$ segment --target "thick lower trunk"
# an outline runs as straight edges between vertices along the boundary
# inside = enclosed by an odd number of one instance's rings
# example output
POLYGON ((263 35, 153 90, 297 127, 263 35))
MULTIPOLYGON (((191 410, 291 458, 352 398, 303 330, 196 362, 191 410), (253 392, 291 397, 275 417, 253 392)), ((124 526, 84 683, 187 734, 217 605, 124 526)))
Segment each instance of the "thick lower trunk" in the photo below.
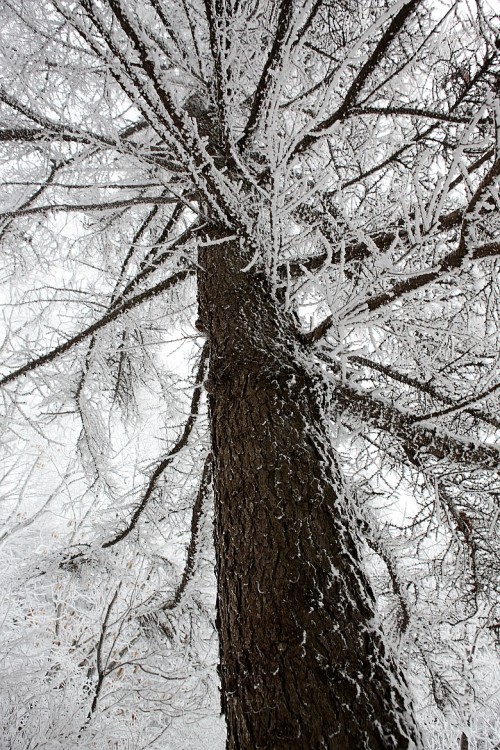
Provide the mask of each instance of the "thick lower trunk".
POLYGON ((199 301, 201 322, 211 343, 211 366, 207 387, 210 395, 214 462, 215 531, 218 583, 218 621, 223 701, 228 730, 227 750, 313 750, 317 748, 352 750, 416 747, 418 743, 405 696, 404 683, 387 654, 373 623, 373 598, 358 556, 354 519, 329 447, 321 417, 318 388, 295 352, 293 330, 277 307, 263 277, 240 271, 245 262, 235 244, 222 243, 206 247, 200 255, 199 301))

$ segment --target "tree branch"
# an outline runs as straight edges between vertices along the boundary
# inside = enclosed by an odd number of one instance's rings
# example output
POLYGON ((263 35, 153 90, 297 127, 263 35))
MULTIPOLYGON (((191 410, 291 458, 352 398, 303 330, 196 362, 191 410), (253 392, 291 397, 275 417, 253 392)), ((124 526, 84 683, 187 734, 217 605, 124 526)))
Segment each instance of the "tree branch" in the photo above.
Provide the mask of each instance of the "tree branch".
POLYGON ((369 298, 355 307, 358 310, 365 309, 372 311, 396 301, 403 296, 418 290, 443 277, 451 271, 460 268, 465 259, 476 260, 499 255, 500 242, 492 242, 474 249, 468 254, 461 248, 446 255, 438 265, 436 269, 428 270, 393 285, 391 290, 369 298))
POLYGON ((433 419, 460 411, 465 411, 474 414, 467 407, 482 400, 500 389, 500 383, 497 383, 479 394, 470 397, 452 405, 444 409, 438 410, 422 415, 416 416, 414 419, 415 422, 419 422, 433 419))
POLYGON ((133 297, 114 308, 100 319, 62 344, 43 355, 28 362, 0 379, 0 387, 5 385, 34 370, 54 360, 75 346, 81 343, 101 329, 108 325, 124 314, 141 304, 157 296, 185 279, 194 272, 192 268, 179 271, 151 288, 133 297))
MULTIPOLYGON (((366 310, 371 312, 396 301, 407 294, 414 292, 443 277, 451 271, 459 268, 465 259, 477 260, 500 255, 500 242, 492 242, 474 249, 468 254, 461 247, 445 256, 435 269, 423 271, 419 274, 408 278, 394 285, 390 290, 366 299, 355 306, 349 313, 359 312, 366 310)), ((305 343, 317 343, 328 331, 333 323, 333 316, 329 315, 314 329, 301 337, 305 343)))
POLYGON ((138 196, 130 199, 126 199, 115 201, 84 204, 49 204, 36 207, 0 212, 0 219, 7 218, 15 218, 23 216, 60 211, 71 212, 104 211, 130 207, 138 205, 155 205, 176 204, 181 198, 175 194, 169 197, 165 196, 147 197, 138 196))
POLYGON ((196 554, 201 521, 203 512, 204 501, 212 478, 212 454, 209 454, 205 460, 202 477, 192 512, 190 532, 190 540, 187 551, 187 555, 182 577, 171 598, 162 608, 165 611, 173 610, 180 602, 188 584, 192 577, 195 571, 196 554))
POLYGON ((178 453, 186 446, 198 415, 201 397, 201 387, 205 377, 209 354, 209 346, 207 341, 202 350, 200 361, 196 377, 194 390, 191 402, 190 413, 181 435, 166 457, 158 464, 151 477, 145 492, 126 527, 111 539, 102 544, 102 548, 109 548, 126 538, 136 527, 139 520, 146 508, 150 499, 157 487, 159 479, 178 453))
POLYGON ((19 128, 15 128, 0 130, 0 140, 20 140, 20 137, 10 137, 2 136, 2 134, 9 134, 13 136, 25 134, 25 137, 32 141, 37 134, 49 133, 58 136, 60 140, 69 141, 77 141, 85 143, 93 143, 116 147, 116 142, 97 134, 86 131, 80 131, 68 125, 55 122, 35 112, 25 105, 20 102, 4 90, 0 88, 0 101, 4 103, 30 120, 37 123, 41 129, 19 128))
MULTIPOLYGON (((372 253, 369 242, 374 244, 381 252, 386 251, 398 236, 401 240, 407 239, 409 233, 402 227, 391 231, 381 230, 370 231, 366 242, 360 241, 346 244, 343 253, 343 259, 345 263, 362 260, 369 257, 372 253)), ((304 276, 304 269, 310 272, 317 270, 328 260, 333 263, 338 264, 341 260, 341 251, 332 248, 331 256, 326 252, 307 258, 290 262, 280 267, 280 272, 284 278, 299 278, 304 276)), ((301 206, 295 213, 295 217, 305 223, 317 228, 329 243, 338 243, 338 237, 333 236, 327 212, 314 209, 308 206, 301 206)), ((433 228, 437 233, 447 231, 459 225, 463 218, 464 209, 456 209, 451 212, 440 217, 433 228)), ((487 257, 482 254, 477 257, 487 257)))
POLYGON ((441 460, 445 459, 485 469, 499 470, 500 466, 500 450, 496 446, 465 439, 434 426, 426 426, 416 423, 413 415, 371 394, 344 383, 336 383, 335 388, 335 402, 346 412, 359 418, 373 428, 386 432, 399 440, 420 458, 429 455, 441 460))
MULTIPOLYGON (((375 362, 365 357, 357 355, 349 356, 349 361, 354 362, 362 366, 379 372, 391 379, 395 380, 430 396, 436 400, 449 405, 449 409, 435 412, 424 417, 414 417, 415 421, 432 418, 439 416, 445 413, 450 413, 460 410, 469 415, 490 424, 500 430, 500 420, 494 416, 486 414, 479 410, 467 408, 469 404, 474 403, 489 394, 485 393, 466 403, 464 402, 458 403, 452 399, 438 391, 430 382, 423 382, 405 373, 399 372, 390 366, 375 362)), ((334 363, 337 365, 336 369, 339 373, 341 369, 340 363, 334 363)), ((492 391, 499 386, 493 386, 492 391)))
POLYGON ((293 11, 294 3, 290 0, 280 0, 279 13, 276 30, 274 34, 272 46, 262 71, 261 76, 253 97, 251 110, 243 134, 238 143, 240 150, 244 150, 249 140, 257 128, 261 117, 267 95, 273 82, 275 72, 281 63, 284 47, 290 28, 293 17, 293 11))
POLYGON ((417 108, 402 106, 372 107, 367 106, 354 109, 351 114, 355 116, 362 115, 374 115, 389 116, 394 115, 419 117, 437 120, 451 123, 466 124, 470 123, 470 118, 446 113, 435 112, 428 110, 420 110, 417 108))
POLYGON ((394 17, 366 62, 362 66, 348 90, 340 107, 330 116, 320 123, 298 143, 294 150, 294 154, 302 153, 314 143, 318 138, 323 137, 330 128, 337 122, 341 121, 349 115, 356 101, 359 94, 384 57, 389 47, 403 27, 410 16, 420 4, 422 0, 410 0, 401 7, 394 17))
POLYGON ((393 592, 398 601, 400 610, 400 615, 398 619, 398 623, 401 634, 406 633, 410 622, 410 612, 408 600, 398 571, 397 564, 391 552, 384 542, 381 535, 376 536, 369 522, 365 521, 362 525, 362 530, 363 536, 367 543, 377 555, 381 558, 385 565, 390 579, 393 592))
POLYGON ((27 142, 54 141, 56 135, 58 140, 62 140, 68 142, 77 142, 90 143, 91 141, 88 137, 77 134, 73 134, 66 132, 52 132, 38 128, 0 128, 0 142, 13 142, 11 141, 27 142))

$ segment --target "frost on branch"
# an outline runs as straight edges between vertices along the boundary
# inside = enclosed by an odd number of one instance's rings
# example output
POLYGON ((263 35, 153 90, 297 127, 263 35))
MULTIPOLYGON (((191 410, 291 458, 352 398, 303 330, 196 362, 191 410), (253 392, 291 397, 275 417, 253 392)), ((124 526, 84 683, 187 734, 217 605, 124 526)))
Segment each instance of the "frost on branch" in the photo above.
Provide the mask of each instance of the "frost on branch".
POLYGON ((6 584, 1 606, 1 712, 9 747, 174 747, 183 725, 218 713, 220 688, 228 725, 228 747, 306 750, 354 742, 356 747, 494 748, 499 742, 496 645, 498 641, 499 405, 499 25, 487 4, 417 2, 231 2, 224 0, 43 0, 38 3, 3 2, 0 35, 0 168, 2 477, 0 551, 6 584))

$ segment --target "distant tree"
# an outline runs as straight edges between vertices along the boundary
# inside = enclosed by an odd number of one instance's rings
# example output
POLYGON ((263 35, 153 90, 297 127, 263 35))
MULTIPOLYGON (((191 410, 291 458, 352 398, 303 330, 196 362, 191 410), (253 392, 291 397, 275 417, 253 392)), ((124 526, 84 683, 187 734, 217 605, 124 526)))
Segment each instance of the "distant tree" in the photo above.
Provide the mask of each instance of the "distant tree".
POLYGON ((494 709, 481 728, 475 720, 478 684, 487 686, 492 646, 500 621, 493 604, 498 590, 499 446, 499 227, 500 129, 498 20, 485 4, 327 0, 265 2, 260 0, 2 0, 0 110, 3 319, 1 391, 4 405, 5 565, 13 591, 4 615, 7 687, 19 697, 5 709, 9 747, 36 747, 36 736, 87 748, 105 740, 106 721, 124 719, 118 747, 161 746, 169 715, 198 708, 211 692, 210 527, 213 507, 220 687, 229 750, 402 749, 424 746, 407 683, 418 679, 440 710, 455 711, 456 745, 494 739, 494 709))

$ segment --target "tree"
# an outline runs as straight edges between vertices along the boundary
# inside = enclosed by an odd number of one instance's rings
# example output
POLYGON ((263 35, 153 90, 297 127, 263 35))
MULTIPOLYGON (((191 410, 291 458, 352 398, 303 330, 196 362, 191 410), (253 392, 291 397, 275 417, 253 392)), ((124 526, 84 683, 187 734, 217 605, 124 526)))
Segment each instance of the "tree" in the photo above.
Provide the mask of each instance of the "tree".
MULTIPOLYGON (((463 708, 474 690, 471 671, 497 630, 495 534, 498 518, 498 315, 499 45, 494 16, 483 4, 444 6, 419 0, 360 3, 338 0, 264 2, 132 0, 3 0, 1 119, 3 198, 1 237, 5 266, 7 332, 2 345, 6 449, 5 485, 11 493, 6 538, 43 589, 34 612, 23 599, 9 621, 15 639, 21 619, 42 618, 51 634, 36 673, 49 694, 69 688, 64 668, 75 683, 74 743, 89 742, 101 703, 101 718, 132 704, 154 714, 156 703, 176 704, 170 685, 185 648, 207 633, 204 598, 182 606, 209 549, 206 534, 213 494, 221 694, 230 748, 308 750, 315 748, 414 748, 423 746, 402 664, 421 663, 438 707, 461 692, 463 708), (465 644, 460 692, 445 674, 449 659, 435 660, 447 627, 465 644), (51 521, 57 539, 31 558, 35 534, 57 516, 70 528, 51 521), (191 524, 184 562, 174 535, 191 524), (97 579, 98 615, 89 605, 97 579), (399 639, 399 658, 387 636, 399 639), (42 466, 48 452, 54 468, 42 466)), ((14 736, 26 737, 21 720, 14 736)))

